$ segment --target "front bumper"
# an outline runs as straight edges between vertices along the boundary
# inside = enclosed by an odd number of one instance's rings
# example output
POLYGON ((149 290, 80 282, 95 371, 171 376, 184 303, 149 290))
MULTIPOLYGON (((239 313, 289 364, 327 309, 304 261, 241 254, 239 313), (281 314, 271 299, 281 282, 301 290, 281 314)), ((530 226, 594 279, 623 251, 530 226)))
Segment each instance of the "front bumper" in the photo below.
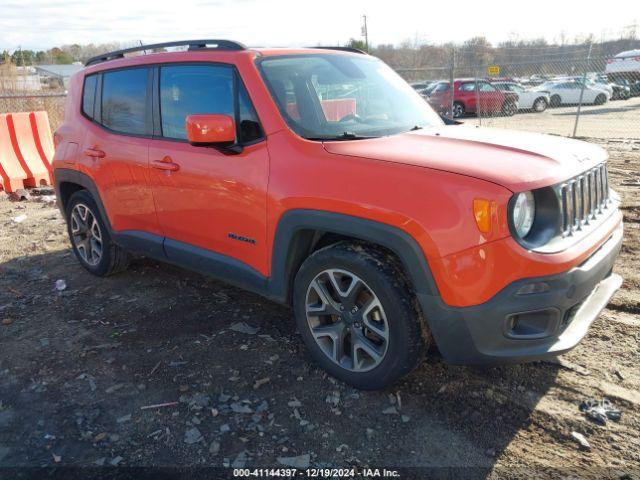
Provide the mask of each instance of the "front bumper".
POLYGON ((422 294, 418 296, 439 349, 447 362, 455 365, 513 363, 536 360, 561 354, 575 347, 586 334, 591 324, 599 315, 622 282, 622 278, 611 272, 622 245, 622 225, 586 260, 571 270, 551 276, 523 279, 510 284, 486 303, 470 307, 451 307, 445 304, 440 297, 422 294), (545 282, 550 289, 541 293, 518 294, 519 290, 527 284, 545 282))

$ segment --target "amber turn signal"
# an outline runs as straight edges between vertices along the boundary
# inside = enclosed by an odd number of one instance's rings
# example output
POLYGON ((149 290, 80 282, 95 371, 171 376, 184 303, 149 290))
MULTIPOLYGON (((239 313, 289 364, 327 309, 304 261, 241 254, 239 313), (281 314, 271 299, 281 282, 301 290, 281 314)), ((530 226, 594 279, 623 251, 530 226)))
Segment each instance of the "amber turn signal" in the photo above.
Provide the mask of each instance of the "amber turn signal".
POLYGON ((489 233, 491 230, 491 201, 484 199, 473 199, 473 211, 477 226, 480 232, 485 233, 489 233))

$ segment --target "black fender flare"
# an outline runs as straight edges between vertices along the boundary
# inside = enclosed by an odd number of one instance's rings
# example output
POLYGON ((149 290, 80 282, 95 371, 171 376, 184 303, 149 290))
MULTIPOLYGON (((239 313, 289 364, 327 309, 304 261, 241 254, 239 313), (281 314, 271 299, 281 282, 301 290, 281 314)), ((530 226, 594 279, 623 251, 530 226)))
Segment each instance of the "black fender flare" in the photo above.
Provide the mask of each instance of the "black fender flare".
POLYGON ((417 242, 407 233, 397 227, 376 221, 344 214, 318 210, 296 209, 285 212, 279 220, 274 240, 272 255, 272 269, 269 281, 270 296, 283 303, 289 303, 291 286, 297 270, 293 268, 297 258, 303 260, 309 252, 300 250, 300 246, 295 244, 302 232, 317 232, 337 234, 377 244, 393 252, 400 260, 417 295, 439 296, 436 284, 424 254, 417 242))
POLYGON ((61 185, 67 183, 76 184, 89 191, 97 205, 101 215, 107 225, 110 234, 114 233, 110 221, 96 185, 92 178, 88 175, 77 170, 62 168, 56 168, 54 171, 54 186, 57 193, 57 204, 64 218, 66 216, 65 205, 62 196, 62 190, 61 185))

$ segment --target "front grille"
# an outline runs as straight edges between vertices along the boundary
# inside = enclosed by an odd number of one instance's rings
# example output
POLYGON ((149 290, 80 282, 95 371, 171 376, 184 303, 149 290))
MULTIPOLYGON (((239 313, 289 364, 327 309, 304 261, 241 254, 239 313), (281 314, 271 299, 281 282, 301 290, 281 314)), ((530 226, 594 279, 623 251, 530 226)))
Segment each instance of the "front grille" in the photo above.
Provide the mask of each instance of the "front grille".
POLYGON ((609 186, 607 166, 605 162, 561 184, 558 192, 560 202, 562 221, 562 233, 563 237, 571 235, 575 232, 582 230, 582 227, 597 219, 607 209, 610 202, 609 193, 609 186))

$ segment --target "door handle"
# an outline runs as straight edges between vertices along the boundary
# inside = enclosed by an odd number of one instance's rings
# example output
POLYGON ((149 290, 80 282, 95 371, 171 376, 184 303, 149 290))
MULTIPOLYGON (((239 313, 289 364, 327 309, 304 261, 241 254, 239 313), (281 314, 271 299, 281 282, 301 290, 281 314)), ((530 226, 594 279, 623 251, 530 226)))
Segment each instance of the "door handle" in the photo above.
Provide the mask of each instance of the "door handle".
POLYGON ((84 150, 84 154, 87 156, 94 158, 103 158, 107 155, 106 154, 105 152, 94 147, 92 147, 84 150))
POLYGON ((162 160, 155 160, 151 162, 151 167, 161 170, 168 171, 172 171, 174 172, 179 170, 180 166, 173 162, 171 158, 167 156, 162 160))

